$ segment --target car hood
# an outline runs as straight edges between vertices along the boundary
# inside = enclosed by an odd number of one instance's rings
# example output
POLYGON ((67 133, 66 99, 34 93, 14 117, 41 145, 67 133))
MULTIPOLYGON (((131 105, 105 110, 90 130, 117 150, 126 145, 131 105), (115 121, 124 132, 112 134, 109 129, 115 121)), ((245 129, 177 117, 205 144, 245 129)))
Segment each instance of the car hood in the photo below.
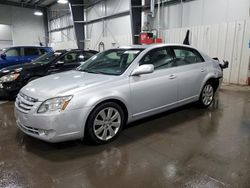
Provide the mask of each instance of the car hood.
POLYGON ((113 81, 118 78, 117 77, 117 76, 106 75, 89 73, 77 71, 73 70, 74 71, 70 71, 51 75, 40 78, 31 82, 24 87, 22 88, 21 92, 25 94, 26 95, 39 100, 39 101, 43 101, 47 99, 55 97, 60 96, 72 95, 79 91, 92 87, 95 87, 103 84, 107 82, 113 81))
POLYGON ((29 63, 25 63, 25 64, 16 65, 7 67, 0 70, 0 74, 1 76, 4 75, 8 74, 12 72, 19 72, 23 70, 33 69, 39 67, 43 66, 40 64, 29 63))

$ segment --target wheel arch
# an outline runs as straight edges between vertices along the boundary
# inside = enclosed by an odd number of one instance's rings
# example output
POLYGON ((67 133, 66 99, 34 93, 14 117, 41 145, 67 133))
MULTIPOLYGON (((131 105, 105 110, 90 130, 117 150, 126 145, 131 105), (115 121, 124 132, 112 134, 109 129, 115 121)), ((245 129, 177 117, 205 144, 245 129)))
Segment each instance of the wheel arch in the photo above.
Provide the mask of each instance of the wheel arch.
POLYGON ((203 88, 207 82, 211 82, 213 85, 214 90, 215 92, 218 88, 220 84, 219 79, 219 78, 214 77, 216 76, 211 75, 207 77, 206 76, 206 80, 205 78, 202 84, 200 90, 200 94, 203 88))
POLYGON ((219 82, 218 78, 212 77, 208 79, 205 83, 209 82, 213 83, 212 84, 215 92, 217 90, 219 86, 219 82))
POLYGON ((119 105, 122 109, 124 113, 125 121, 125 125, 128 122, 129 116, 130 113, 128 108, 125 102, 122 100, 118 98, 104 98, 104 99, 96 101, 96 102, 88 113, 87 116, 87 117, 84 124, 83 133, 83 137, 85 137, 86 132, 85 128, 86 130, 86 123, 88 122, 90 114, 92 113, 94 109, 98 107, 100 105, 104 103, 111 102, 113 102, 119 105))
POLYGON ((109 98, 111 99, 106 99, 101 101, 97 103, 91 111, 90 113, 98 106, 104 103, 111 102, 113 102, 119 105, 122 109, 124 113, 125 117, 125 122, 127 122, 128 118, 128 113, 129 115, 128 109, 126 105, 122 100, 115 98, 109 98))

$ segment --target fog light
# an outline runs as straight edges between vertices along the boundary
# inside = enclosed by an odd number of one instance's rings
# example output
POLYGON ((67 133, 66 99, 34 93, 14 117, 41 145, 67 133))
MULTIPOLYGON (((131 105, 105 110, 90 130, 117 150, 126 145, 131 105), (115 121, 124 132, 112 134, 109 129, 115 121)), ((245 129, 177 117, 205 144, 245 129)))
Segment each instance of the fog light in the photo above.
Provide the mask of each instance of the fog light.
POLYGON ((48 134, 48 131, 44 130, 39 130, 38 132, 39 136, 43 136, 48 134))

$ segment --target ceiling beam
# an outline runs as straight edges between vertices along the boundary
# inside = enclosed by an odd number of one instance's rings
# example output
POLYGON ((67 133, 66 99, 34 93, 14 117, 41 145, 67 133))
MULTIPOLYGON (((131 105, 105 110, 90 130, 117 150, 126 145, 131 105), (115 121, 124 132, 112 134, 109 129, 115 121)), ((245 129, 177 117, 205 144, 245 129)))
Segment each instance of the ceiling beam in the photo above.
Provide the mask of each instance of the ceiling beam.
POLYGON ((50 7, 58 3, 56 2, 58 1, 55 1, 47 5, 47 7, 50 7))
POLYGON ((34 4, 38 6, 45 2, 47 0, 39 0, 34 4))
POLYGON ((0 4, 14 6, 33 9, 38 9, 44 11, 45 9, 44 7, 38 6, 34 6, 26 3, 16 2, 6 1, 8 0, 4 1, 0 1, 0 4))

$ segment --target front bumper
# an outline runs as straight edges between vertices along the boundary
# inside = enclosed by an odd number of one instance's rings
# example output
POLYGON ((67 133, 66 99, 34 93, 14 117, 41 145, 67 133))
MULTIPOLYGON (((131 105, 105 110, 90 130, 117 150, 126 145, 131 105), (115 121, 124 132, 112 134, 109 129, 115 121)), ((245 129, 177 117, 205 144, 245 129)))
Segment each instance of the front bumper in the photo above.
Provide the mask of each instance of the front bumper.
POLYGON ((5 97, 3 98, 11 97, 15 97, 23 86, 25 86, 20 82, 11 82, 7 83, 0 83, 0 97, 5 97))
POLYGON ((59 142, 77 139, 83 138, 84 132, 84 127, 86 120, 86 115, 89 109, 88 108, 72 110, 66 110, 62 112, 56 112, 45 114, 37 114, 36 112, 41 102, 36 102, 34 106, 30 110, 29 112, 25 112, 20 108, 16 101, 15 106, 15 114, 17 125, 20 130, 26 134, 41 140, 48 142, 59 142))

